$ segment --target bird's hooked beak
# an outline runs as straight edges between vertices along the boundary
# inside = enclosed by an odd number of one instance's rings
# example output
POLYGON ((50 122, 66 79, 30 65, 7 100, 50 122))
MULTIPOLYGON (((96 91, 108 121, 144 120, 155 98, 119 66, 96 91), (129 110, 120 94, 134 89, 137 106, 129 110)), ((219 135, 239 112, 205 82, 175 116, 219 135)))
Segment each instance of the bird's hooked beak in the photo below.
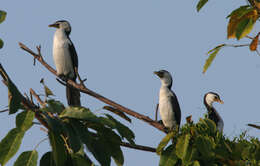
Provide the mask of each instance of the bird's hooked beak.
POLYGON ((164 77, 163 76, 163 73, 159 71, 154 71, 154 74, 158 76, 160 78, 164 77))
POLYGON ((215 101, 221 104, 225 104, 224 103, 221 99, 215 99, 215 101))
POLYGON ((59 28, 59 24, 57 23, 52 24, 48 25, 48 27, 50 27, 59 28))

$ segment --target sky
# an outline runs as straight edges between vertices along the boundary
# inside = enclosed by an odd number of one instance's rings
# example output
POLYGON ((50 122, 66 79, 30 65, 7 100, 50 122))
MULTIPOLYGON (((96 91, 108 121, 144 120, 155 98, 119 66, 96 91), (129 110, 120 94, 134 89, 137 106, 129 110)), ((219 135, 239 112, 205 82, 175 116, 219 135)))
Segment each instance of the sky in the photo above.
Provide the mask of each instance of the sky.
MULTIPOLYGON (((213 104, 224 120, 224 134, 230 138, 237 136, 243 131, 247 130, 250 136, 260 137, 260 131, 247 127, 246 124, 260 122, 259 100, 260 70, 260 57, 246 47, 242 48, 225 48, 221 50, 206 73, 202 75, 202 69, 206 59, 207 51, 222 43, 244 44, 251 42, 246 38, 238 42, 233 39, 228 41, 226 37, 227 21, 226 16, 234 9, 245 4, 245 0, 211 1, 197 14, 196 7, 197 0, 192 1, 152 0, 130 0, 126 1, 118 0, 53 1, 49 0, 41 1, 28 0, 24 1, 3 1, 0 8, 7 12, 7 20, 0 25, 0 36, 5 42, 4 48, 0 50, 0 61, 21 92, 28 93, 31 87, 38 93, 43 93, 43 88, 39 80, 44 77, 46 85, 56 94, 55 98, 66 104, 65 88, 57 82, 55 76, 38 63, 33 67, 33 57, 19 48, 18 42, 22 42, 35 51, 36 45, 41 45, 43 58, 54 68, 52 56, 52 42, 55 29, 49 28, 48 25, 62 19, 68 20, 72 27, 71 39, 75 46, 79 60, 79 72, 82 78, 87 78, 86 87, 129 108, 154 119, 154 113, 158 98, 160 83, 159 79, 154 75, 153 71, 163 69, 167 70, 173 75, 173 85, 172 89, 178 97, 182 113, 182 124, 186 123, 184 118, 191 115, 196 123, 205 114, 206 110, 203 104, 203 97, 206 92, 213 91, 219 94, 224 104, 213 104)), ((137 119, 132 118, 132 124, 122 121, 136 133, 135 143, 148 146, 156 147, 164 136, 162 132, 137 119)), ((125 166, 140 165, 147 165, 156 166, 159 162, 159 156, 153 153, 122 148, 125 156, 125 166)), ((24 151, 31 150, 43 139, 47 137, 46 133, 41 130, 39 126, 33 126, 26 134, 17 155, 6 164, 11 166, 20 154, 24 151)), ((0 113, 0 140, 4 137, 10 129, 15 128, 15 115, 8 116, 8 113, 0 113)), ((82 94, 82 104, 98 114, 104 113, 101 109, 105 104, 92 97, 82 94)), ((6 87, 2 84, 0 88, 0 109, 5 109, 8 104, 6 87)), ((38 146, 39 158, 51 148, 46 140, 38 146)), ((258 22, 250 35, 256 35, 259 24, 258 22)))

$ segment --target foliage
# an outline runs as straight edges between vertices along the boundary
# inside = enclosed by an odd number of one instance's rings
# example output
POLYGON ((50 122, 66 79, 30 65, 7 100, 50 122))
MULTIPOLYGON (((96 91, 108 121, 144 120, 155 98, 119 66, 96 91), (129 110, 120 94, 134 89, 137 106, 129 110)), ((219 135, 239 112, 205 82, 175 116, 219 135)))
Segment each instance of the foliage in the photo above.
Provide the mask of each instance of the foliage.
MULTIPOLYGON (((214 122, 206 118, 204 119, 200 119, 197 124, 189 123, 185 124, 180 130, 179 134, 172 135, 172 141, 170 145, 163 149, 160 155, 160 166, 218 166, 216 165, 236 166, 245 165, 256 166, 260 164, 260 142, 257 138, 246 136, 246 133, 243 133, 238 137, 231 139, 228 138, 223 135, 217 130, 214 122)), ((165 143, 165 138, 161 141, 165 143)), ((162 143, 160 143, 158 147, 159 148, 162 143)), ((169 135, 165 136, 168 137, 169 135)))
MULTIPOLYGON (((19 149, 24 136, 33 124, 33 121, 36 117, 48 130, 48 137, 52 151, 46 153, 40 158, 40 166, 50 165, 61 166, 67 165, 71 166, 92 165, 95 163, 88 158, 90 152, 102 166, 109 166, 112 158, 118 166, 124 165, 124 157, 120 145, 125 138, 130 144, 134 144, 135 134, 126 126, 108 114, 97 116, 90 109, 83 107, 65 107, 61 102, 49 98, 51 90, 44 84, 44 88, 46 101, 39 107, 35 110, 32 110, 22 107, 21 103, 23 99, 19 91, 9 77, 6 81, 9 92, 9 113, 16 114, 14 113, 19 112, 16 116, 16 128, 12 129, 0 142, 0 164, 3 166, 14 156, 19 149), (16 102, 13 101, 14 97, 16 102), (18 111, 22 109, 22 112, 18 111)), ((32 150, 21 153, 14 165, 19 166, 27 165, 33 166, 37 166, 38 153, 35 148, 32 150)))
MULTIPOLYGON (((5 20, 6 16, 7 13, 4 11, 0 10, 0 24, 5 20)), ((0 39, 0 49, 3 47, 4 43, 2 39, 0 39)))
MULTIPOLYGON (((257 50, 258 41, 258 37, 259 35, 254 36, 256 37, 248 37, 248 35, 252 30, 253 29, 255 24, 259 17, 260 8, 260 3, 256 0, 248 0, 248 4, 246 5, 241 6, 234 10, 226 17, 229 21, 227 27, 227 38, 230 39, 235 38, 238 40, 247 37, 251 40, 252 40, 249 45, 248 43, 249 48, 251 51, 255 51, 259 54, 257 50)), ((215 51, 210 54, 210 56, 206 61, 203 68, 203 73, 205 73, 218 53, 219 49, 216 49, 220 46, 218 46, 213 49, 211 49, 215 51)), ((207 0, 199 0, 198 4, 197 5, 197 11, 201 11, 199 10, 209 1, 207 0)), ((222 44, 226 46, 237 47, 248 46, 246 45, 240 45, 242 46, 236 45, 234 45, 222 44)))

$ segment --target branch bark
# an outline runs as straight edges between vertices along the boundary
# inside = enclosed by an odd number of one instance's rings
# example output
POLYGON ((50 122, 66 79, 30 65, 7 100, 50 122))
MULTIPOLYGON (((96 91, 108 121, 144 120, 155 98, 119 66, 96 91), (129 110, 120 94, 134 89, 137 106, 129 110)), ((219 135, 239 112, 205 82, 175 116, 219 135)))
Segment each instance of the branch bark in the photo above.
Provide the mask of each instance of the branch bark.
MULTIPOLYGON (((83 85, 82 84, 78 84, 75 82, 71 80, 68 80, 66 83, 70 86, 71 86, 77 89, 83 93, 87 94, 115 108, 122 111, 123 112, 145 122, 158 129, 166 133, 166 131, 163 125, 153 120, 147 116, 141 114, 132 110, 117 103, 95 92, 87 88, 83 85)), ((38 54, 34 52, 22 43, 19 43, 20 48, 32 55, 32 56, 36 59, 52 73, 56 76, 57 76, 55 69, 54 69, 49 65, 45 62, 41 55, 40 51, 40 47, 37 47, 38 53, 38 54)))
POLYGON ((156 152, 156 149, 151 147, 134 144, 136 145, 134 145, 124 142, 122 142, 121 145, 122 146, 134 149, 139 150, 151 152, 156 152))

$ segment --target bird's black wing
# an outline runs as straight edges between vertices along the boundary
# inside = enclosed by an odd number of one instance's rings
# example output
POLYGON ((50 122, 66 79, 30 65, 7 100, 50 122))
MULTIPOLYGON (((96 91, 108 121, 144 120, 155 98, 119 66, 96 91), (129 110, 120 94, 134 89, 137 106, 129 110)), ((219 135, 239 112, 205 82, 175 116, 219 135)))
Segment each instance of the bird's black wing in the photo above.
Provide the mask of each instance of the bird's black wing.
POLYGON ((179 104, 177 97, 174 92, 172 92, 173 96, 172 95, 170 99, 173 107, 173 109, 175 118, 178 125, 180 126, 181 118, 181 112, 179 104))
MULTIPOLYGON (((75 67, 78 68, 78 58, 75 47, 74 46, 71 40, 70 39, 69 37, 70 42, 69 45, 69 50, 71 54, 72 65, 73 65, 74 71, 75 73, 75 67)), ((75 78, 76 80, 76 75, 75 78)))

